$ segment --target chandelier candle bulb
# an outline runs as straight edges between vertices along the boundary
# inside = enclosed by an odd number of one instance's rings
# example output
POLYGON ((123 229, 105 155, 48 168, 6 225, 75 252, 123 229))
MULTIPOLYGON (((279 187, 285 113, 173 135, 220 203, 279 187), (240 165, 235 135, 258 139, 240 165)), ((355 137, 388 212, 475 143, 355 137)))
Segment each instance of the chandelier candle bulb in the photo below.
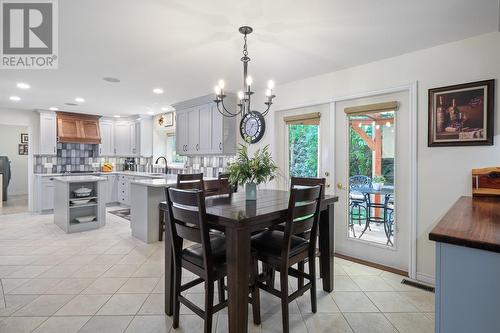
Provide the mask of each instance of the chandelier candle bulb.
POLYGON ((251 76, 247 76, 246 80, 246 84, 249 86, 251 86, 253 84, 253 80, 251 76))
POLYGON ((272 93, 271 89, 267 89, 266 91, 266 95, 268 98, 271 97, 272 93))
POLYGON ((244 99, 244 95, 243 91, 239 91, 238 94, 238 96, 239 100, 243 100, 244 99))
POLYGON ((218 85, 222 91, 223 89, 224 91, 225 85, 225 81, 221 79, 222 80, 219 80, 218 85))
POLYGON ((215 86, 214 90, 217 97, 221 94, 221 87, 219 86, 215 86))
POLYGON ((267 85, 268 87, 268 89, 273 90, 275 86, 275 84, 273 80, 269 80, 267 85))

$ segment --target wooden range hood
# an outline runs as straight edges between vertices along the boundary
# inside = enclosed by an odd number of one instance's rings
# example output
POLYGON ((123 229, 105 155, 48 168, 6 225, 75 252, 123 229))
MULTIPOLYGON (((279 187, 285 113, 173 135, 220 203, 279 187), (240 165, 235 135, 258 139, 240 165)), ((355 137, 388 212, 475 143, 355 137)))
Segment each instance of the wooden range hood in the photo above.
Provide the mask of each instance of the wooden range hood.
POLYGON ((101 139, 99 123, 99 116, 62 112, 57 112, 57 125, 58 141, 62 143, 72 143, 95 144, 101 144, 101 139))

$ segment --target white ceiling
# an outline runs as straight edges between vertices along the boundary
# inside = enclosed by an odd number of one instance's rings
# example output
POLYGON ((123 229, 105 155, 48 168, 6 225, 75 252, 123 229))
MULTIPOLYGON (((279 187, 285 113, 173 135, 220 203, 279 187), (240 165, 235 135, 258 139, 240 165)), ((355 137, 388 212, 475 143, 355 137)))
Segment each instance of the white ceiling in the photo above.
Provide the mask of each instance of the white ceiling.
POLYGON ((151 108, 158 113, 162 106, 210 93, 219 78, 225 78, 228 90, 239 91, 242 80, 241 58, 242 40, 237 27, 247 24, 255 28, 249 37, 250 74, 254 77, 255 89, 263 90, 265 81, 272 77, 278 84, 357 65, 497 30, 498 26, 498 0, 418 0, 359 0, 355 1, 329 0, 314 1, 266 0, 241 1, 229 0, 204 1, 166 0, 59 0, 59 70, 0 70, 0 108, 34 109, 55 106, 62 110, 103 114, 146 114, 151 108), (76 96, 84 97, 86 102, 77 107, 66 107, 64 102, 73 102, 76 96), (31 84, 31 90, 22 91, 15 87, 18 81, 31 84), (118 77, 122 83, 113 84, 101 80, 105 76, 118 77), (166 92, 162 95, 152 94, 153 87, 162 87, 166 92), (23 98, 19 103, 8 100, 11 94, 23 98))

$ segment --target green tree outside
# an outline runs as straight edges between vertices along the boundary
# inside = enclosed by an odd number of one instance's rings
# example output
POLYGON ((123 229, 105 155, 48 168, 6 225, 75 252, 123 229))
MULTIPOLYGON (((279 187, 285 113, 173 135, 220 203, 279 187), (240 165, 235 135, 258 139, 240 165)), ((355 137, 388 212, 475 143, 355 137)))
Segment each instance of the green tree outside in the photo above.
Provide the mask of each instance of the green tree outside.
POLYGON ((318 143, 319 125, 288 125, 289 133, 289 164, 290 176, 297 177, 318 177, 318 143))

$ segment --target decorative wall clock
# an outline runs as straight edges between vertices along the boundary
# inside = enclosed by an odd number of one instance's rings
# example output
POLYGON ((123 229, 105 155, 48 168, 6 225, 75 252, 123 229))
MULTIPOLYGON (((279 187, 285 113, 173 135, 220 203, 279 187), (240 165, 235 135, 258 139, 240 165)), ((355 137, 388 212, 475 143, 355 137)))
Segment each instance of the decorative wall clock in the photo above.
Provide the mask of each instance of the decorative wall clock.
POLYGON ((265 120, 263 116, 260 112, 252 111, 244 115, 240 123, 240 132, 241 136, 244 140, 248 141, 253 144, 261 140, 264 134, 265 130, 265 120))

